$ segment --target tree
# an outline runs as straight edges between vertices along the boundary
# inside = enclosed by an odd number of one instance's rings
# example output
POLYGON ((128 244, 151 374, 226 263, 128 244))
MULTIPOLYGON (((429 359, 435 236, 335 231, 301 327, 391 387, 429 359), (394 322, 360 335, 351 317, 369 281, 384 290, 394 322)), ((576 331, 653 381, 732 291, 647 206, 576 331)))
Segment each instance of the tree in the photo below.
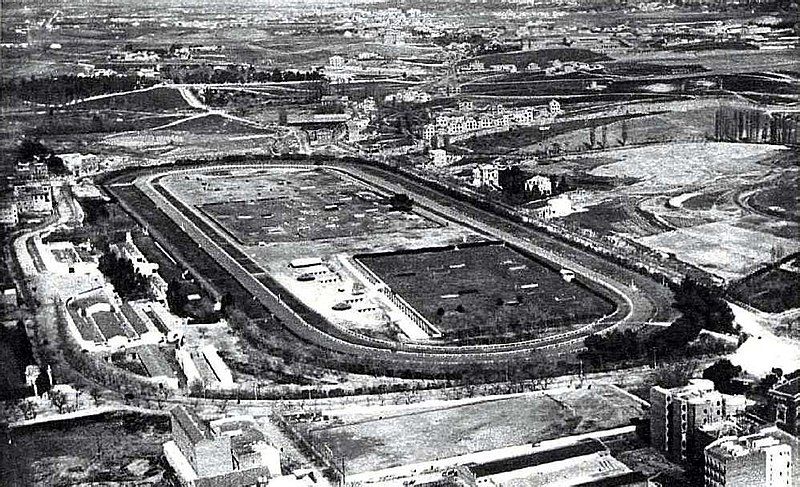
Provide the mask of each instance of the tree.
POLYGON ((741 366, 735 366, 727 359, 721 359, 703 371, 703 378, 708 379, 714 382, 715 388, 721 392, 728 394, 732 394, 741 392, 741 386, 737 386, 732 383, 733 379, 739 376, 742 370, 741 366))
POLYGON ((37 415, 37 410, 35 405, 33 402, 23 399, 18 402, 17 404, 25 419, 34 419, 37 415))
POLYGON ((96 387, 92 387, 89 391, 90 396, 93 400, 95 405, 99 405, 99 403, 101 396, 101 391, 100 389, 96 387))
POLYGON ((654 384, 666 388, 672 388, 685 386, 693 376, 696 365, 694 361, 687 361, 685 362, 679 362, 660 366, 655 372, 654 377, 654 384))
POLYGON ((230 292, 226 292, 220 299, 220 306, 222 313, 226 313, 228 309, 234 305, 234 300, 233 296, 230 292))
POLYGON ((184 309, 188 302, 188 298, 184 292, 183 294, 180 284, 176 279, 172 279, 169 283, 166 293, 166 297, 169 308, 171 312, 179 316, 186 316, 184 309))
POLYGON ((67 404, 67 400, 66 396, 63 392, 56 390, 52 390, 48 393, 52 405, 57 408, 59 413, 63 413, 65 408, 67 404))
POLYGON ((395 194, 390 197, 388 201, 393 210, 396 210, 406 212, 411 212, 413 208, 414 202, 407 194, 401 193, 399 194, 395 194))

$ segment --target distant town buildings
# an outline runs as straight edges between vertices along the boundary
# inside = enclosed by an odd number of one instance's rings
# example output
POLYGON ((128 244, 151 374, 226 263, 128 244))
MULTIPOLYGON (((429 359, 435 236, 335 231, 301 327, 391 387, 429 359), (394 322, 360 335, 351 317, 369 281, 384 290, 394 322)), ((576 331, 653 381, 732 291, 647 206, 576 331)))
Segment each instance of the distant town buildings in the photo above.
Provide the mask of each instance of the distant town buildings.
POLYGON ((704 482, 706 487, 760 486, 785 487, 800 485, 800 440, 776 427, 768 427, 754 434, 743 436, 726 436, 718 439, 706 447, 704 453, 704 482))
POLYGON ((430 94, 414 89, 410 89, 392 94, 386 96, 384 101, 388 103, 400 102, 403 103, 420 104, 430 102, 432 98, 430 94))
POLYGON ((492 65, 489 67, 491 71, 495 72, 504 73, 517 73, 517 66, 514 64, 498 64, 496 65, 492 65))
POLYGON ((529 106, 517 107, 506 107, 500 104, 476 110, 473 103, 468 100, 459 102, 458 109, 443 112, 433 117, 432 122, 423 126, 420 131, 424 142, 432 145, 435 140, 446 138, 451 142, 488 134, 507 131, 514 126, 524 127, 549 124, 558 116, 563 114, 560 104, 557 100, 552 100, 546 108, 529 106))

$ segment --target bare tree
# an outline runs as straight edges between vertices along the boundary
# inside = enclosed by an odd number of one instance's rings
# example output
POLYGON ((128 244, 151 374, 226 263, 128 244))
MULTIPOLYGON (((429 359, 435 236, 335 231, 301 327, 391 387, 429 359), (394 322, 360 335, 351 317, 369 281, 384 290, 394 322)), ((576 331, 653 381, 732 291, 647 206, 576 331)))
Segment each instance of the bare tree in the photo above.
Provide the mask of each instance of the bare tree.
POLYGON ((57 390, 50 390, 49 393, 50 400, 53 406, 57 408, 60 414, 64 412, 64 409, 67 404, 67 399, 66 395, 62 392, 57 390))

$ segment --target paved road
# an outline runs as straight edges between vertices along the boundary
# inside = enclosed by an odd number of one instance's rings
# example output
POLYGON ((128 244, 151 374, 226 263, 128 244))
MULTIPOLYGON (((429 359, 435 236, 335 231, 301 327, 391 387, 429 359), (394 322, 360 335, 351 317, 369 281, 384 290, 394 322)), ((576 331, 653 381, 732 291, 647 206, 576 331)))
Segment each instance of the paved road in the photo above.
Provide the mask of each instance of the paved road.
MULTIPOLYGON (((166 172, 184 172, 212 169, 206 167, 168 171, 140 177, 135 185, 150 198, 195 241, 230 273, 257 299, 274 313, 297 335, 327 349, 357 355, 366 353, 379 360, 442 364, 488 362, 511 359, 533 357, 537 350, 542 351, 542 346, 514 344, 512 349, 500 349, 489 347, 470 347, 453 354, 452 346, 445 352, 442 347, 421 345, 407 346, 405 350, 387 349, 385 343, 359 343, 335 337, 309 324, 260 281, 238 261, 227 252, 210 236, 170 203, 166 197, 153 187, 152 181, 166 172)), ((539 254, 557 264, 572 268, 578 273, 605 286, 624 303, 617 317, 618 321, 632 320, 636 317, 650 317, 652 313, 650 302, 626 285, 558 255, 538 247, 531 241, 497 229, 445 207, 420 195, 413 195, 423 206, 487 233, 494 234, 533 253, 539 254)), ((392 185, 348 167, 346 173, 373 182, 388 190, 398 190, 392 185)), ((579 336, 566 346, 580 346, 583 336, 579 336)), ((344 171, 340 167, 330 169, 344 171)))

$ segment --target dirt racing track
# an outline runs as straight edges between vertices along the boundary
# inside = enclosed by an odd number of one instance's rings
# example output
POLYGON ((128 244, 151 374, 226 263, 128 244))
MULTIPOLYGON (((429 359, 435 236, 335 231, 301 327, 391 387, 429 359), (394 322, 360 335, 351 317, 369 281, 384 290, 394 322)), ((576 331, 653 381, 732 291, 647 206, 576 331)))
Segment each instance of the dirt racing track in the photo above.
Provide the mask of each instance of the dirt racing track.
MULTIPOLYGON (((329 351, 358 356, 368 356, 376 360, 427 365, 492 363, 569 353, 581 348, 585 337, 592 333, 612 328, 623 322, 637 323, 653 320, 658 308, 644 293, 630 284, 600 273, 569 258, 566 253, 557 253, 537 245, 531 238, 518 236, 508 228, 500 229, 477 218, 435 201, 412 187, 399 185, 397 180, 390 182, 353 166, 340 167, 312 165, 291 165, 300 168, 324 168, 343 173, 386 191, 408 193, 420 206, 453 222, 496 239, 505 241, 557 266, 572 269, 584 283, 616 304, 616 309, 611 315, 568 332, 537 339, 503 344, 452 346, 423 343, 398 342, 368 337, 333 325, 285 290, 243 251, 240 244, 196 210, 187 206, 157 182, 166 175, 221 169, 288 166, 275 163, 180 167, 162 167, 142 172, 134 179, 127 177, 106 183, 106 189, 115 195, 125 209, 147 226, 152 215, 143 214, 141 202, 146 199, 172 221, 172 235, 179 229, 242 286, 252 298, 261 304, 298 338, 329 351), (139 201, 132 201, 132 195, 139 197, 139 201)), ((152 234, 158 238, 160 231, 152 234)))

